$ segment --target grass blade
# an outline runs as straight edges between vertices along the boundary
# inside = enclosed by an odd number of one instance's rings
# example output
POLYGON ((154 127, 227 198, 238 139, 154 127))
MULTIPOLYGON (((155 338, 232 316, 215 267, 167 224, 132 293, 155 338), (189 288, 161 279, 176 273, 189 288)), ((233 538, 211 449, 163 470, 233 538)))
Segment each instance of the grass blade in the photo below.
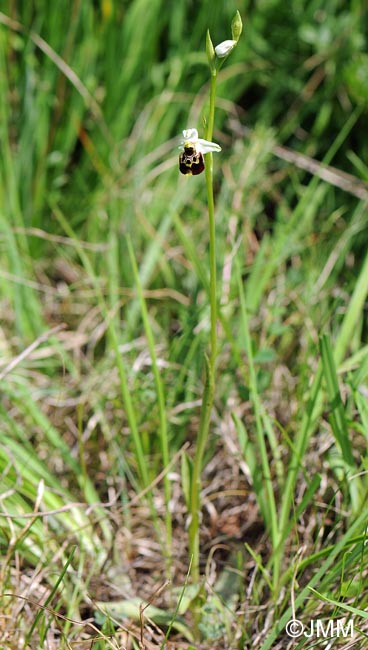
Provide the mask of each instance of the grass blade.
POLYGON ((331 411, 331 425, 336 440, 340 447, 345 463, 351 467, 355 466, 345 413, 345 408, 341 397, 336 369, 332 351, 329 335, 325 334, 320 337, 320 349, 323 369, 331 411))

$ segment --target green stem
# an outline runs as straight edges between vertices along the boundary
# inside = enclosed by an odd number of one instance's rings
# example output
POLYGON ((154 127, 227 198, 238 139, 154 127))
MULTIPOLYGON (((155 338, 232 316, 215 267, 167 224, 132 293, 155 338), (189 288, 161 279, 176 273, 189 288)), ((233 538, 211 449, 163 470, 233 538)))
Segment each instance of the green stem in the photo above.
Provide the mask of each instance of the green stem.
MULTIPOLYGON (((194 582, 198 582, 200 573, 199 568, 199 531, 201 476, 204 452, 208 438, 210 419, 213 405, 216 368, 217 346, 217 298, 216 275, 216 254, 215 221, 213 187, 213 165, 212 152, 205 155, 206 164, 205 171, 207 192, 209 225, 210 271, 210 314, 211 318, 210 349, 209 359, 206 358, 206 379, 202 399, 201 415, 193 466, 191 485, 190 508, 189 542, 190 554, 192 558, 192 574, 194 582)), ((214 122, 216 88, 216 70, 211 76, 209 117, 206 134, 206 139, 211 141, 212 137, 214 122)))
POLYGON ((215 107, 216 87, 217 75, 217 71, 215 70, 211 72, 210 91, 210 102, 208 122, 206 132, 206 140, 212 142, 214 123, 215 107))
MULTIPOLYGON (((206 167, 205 169, 208 205, 209 227, 210 247, 210 297, 211 319, 211 341, 210 366, 214 380, 217 351, 217 299, 216 276, 216 249, 215 226, 215 217, 213 187, 213 155, 210 153, 206 155, 206 167)), ((209 118, 206 136, 207 141, 212 141, 213 133, 215 108, 216 86, 216 73, 211 74, 210 99, 210 105, 209 118)))

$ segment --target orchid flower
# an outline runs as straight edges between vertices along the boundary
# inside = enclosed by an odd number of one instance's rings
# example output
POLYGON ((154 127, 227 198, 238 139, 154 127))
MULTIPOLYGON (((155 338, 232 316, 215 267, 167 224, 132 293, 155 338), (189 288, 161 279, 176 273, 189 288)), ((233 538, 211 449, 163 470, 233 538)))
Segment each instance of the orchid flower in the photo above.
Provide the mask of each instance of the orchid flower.
POLYGON ((199 175, 205 168, 203 153, 204 154, 211 152, 217 152, 221 151, 221 147, 218 144, 199 138, 197 129, 193 128, 189 129, 183 130, 183 138, 181 139, 179 148, 182 152, 179 157, 179 170, 185 175, 199 175))

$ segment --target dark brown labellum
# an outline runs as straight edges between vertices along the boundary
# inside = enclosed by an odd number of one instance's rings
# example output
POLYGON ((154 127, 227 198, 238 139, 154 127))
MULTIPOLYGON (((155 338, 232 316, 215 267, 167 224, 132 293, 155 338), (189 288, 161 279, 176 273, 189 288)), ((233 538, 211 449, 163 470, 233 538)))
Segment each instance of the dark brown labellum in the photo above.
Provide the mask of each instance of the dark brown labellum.
POLYGON ((180 154, 179 159, 179 168, 181 173, 185 175, 197 175, 203 172, 205 168, 204 160, 202 152, 197 152, 193 146, 184 146, 184 151, 180 154))

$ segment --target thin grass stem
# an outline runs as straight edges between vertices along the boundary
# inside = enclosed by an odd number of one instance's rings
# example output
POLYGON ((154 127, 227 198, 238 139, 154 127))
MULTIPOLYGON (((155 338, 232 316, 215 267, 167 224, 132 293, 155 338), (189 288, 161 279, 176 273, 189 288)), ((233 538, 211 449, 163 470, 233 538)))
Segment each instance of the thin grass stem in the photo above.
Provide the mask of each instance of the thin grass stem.
MULTIPOLYGON (((128 237, 127 241, 129 254, 139 299, 143 323, 146 335, 151 358, 153 374, 156 387, 157 399, 159 415, 159 432, 163 465, 165 469, 169 464, 170 457, 169 450, 168 429, 165 402, 165 392, 163 382, 160 375, 153 334, 149 319, 148 311, 140 279, 136 259, 131 241, 128 237)), ((164 485, 165 503, 166 548, 167 572, 169 577, 171 572, 172 550, 172 520, 170 508, 171 491, 170 480, 166 472, 163 481, 164 485)))

